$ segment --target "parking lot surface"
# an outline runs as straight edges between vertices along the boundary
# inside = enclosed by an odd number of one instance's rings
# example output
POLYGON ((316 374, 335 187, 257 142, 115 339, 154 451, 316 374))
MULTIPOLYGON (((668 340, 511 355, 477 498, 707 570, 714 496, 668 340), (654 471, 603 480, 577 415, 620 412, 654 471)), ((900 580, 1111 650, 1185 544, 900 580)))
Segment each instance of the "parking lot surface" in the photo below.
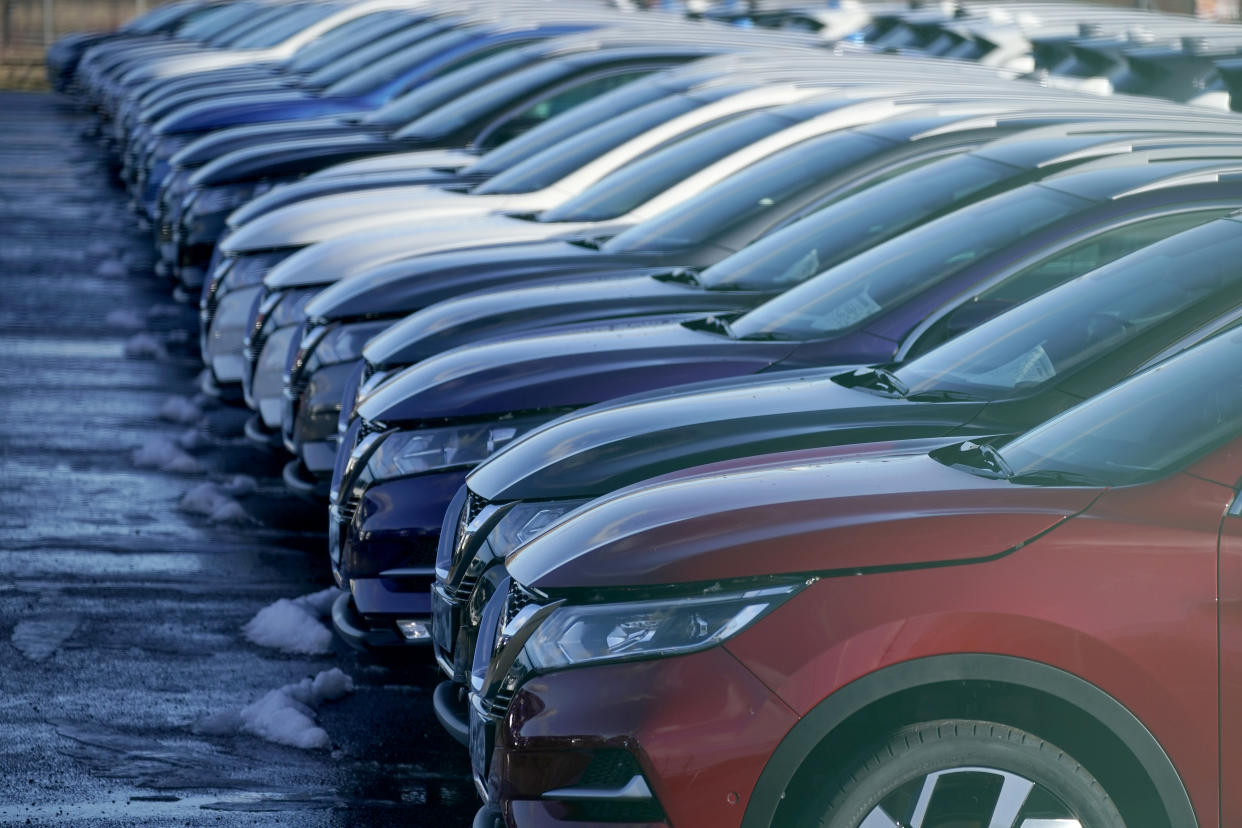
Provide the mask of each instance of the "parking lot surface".
POLYGON ((196 400, 196 310, 175 302, 151 269, 149 238, 137 229, 95 138, 84 134, 92 120, 52 95, 0 92, 0 500, 0 825, 467 825, 477 806, 464 752, 439 729, 428 703, 436 672, 429 662, 394 668, 334 644, 330 654, 294 655, 248 642, 241 630, 263 607, 331 586, 324 549, 323 511, 288 497, 279 479, 280 461, 245 442, 241 412, 196 400), (304 750, 275 743, 239 727, 237 713, 274 690, 337 667, 354 679, 354 691, 316 711, 328 746, 304 750), (207 483, 237 506, 211 517, 186 511, 183 496, 207 483), (180 472, 138 467, 170 445, 186 446, 180 472))

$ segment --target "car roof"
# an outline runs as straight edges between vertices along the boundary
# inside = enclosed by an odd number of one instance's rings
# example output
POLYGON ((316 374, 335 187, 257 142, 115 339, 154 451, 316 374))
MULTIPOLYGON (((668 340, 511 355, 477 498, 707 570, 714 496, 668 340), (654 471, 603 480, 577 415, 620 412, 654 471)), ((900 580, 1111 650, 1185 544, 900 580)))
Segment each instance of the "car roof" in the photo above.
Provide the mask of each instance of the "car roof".
POLYGON ((1042 180, 1041 185, 1087 199, 1103 201, 1171 187, 1218 181, 1242 174, 1242 151, 1228 152, 1226 147, 1212 150, 1218 157, 1188 159, 1159 151, 1147 151, 1093 161, 1069 171, 1058 173, 1042 180))

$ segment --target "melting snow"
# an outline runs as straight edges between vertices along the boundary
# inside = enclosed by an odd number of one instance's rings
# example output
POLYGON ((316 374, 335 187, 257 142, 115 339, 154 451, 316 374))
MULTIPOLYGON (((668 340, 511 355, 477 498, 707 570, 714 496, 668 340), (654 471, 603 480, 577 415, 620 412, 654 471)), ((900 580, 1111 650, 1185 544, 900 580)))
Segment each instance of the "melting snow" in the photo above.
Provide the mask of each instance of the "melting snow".
POLYGON ((323 654, 331 651, 333 635, 331 631, 319 620, 329 615, 333 603, 341 593, 337 588, 334 587, 292 599, 281 599, 259 611, 242 629, 244 636, 253 643, 290 653, 301 654, 323 654))
POLYGON ((143 332, 135 334, 128 339, 123 347, 125 356, 133 358, 150 358, 160 360, 168 359, 168 353, 166 347, 159 339, 148 333, 143 332))
POLYGON ((96 270, 96 274, 100 276, 109 277, 118 277, 126 275, 127 269, 124 263, 117 259, 106 259, 97 266, 96 270))
POLYGON ((166 399, 159 411, 159 417, 172 422, 190 425, 198 422, 202 417, 202 409, 193 401, 181 395, 172 395, 166 399))
POLYGON ((215 483, 206 482, 188 491, 179 501, 178 508, 183 511, 206 516, 211 522, 226 523, 244 522, 250 519, 239 503, 231 497, 215 483))
POLYGON ((169 439, 160 437, 150 439, 132 452, 132 461, 138 468, 157 468, 163 471, 190 474, 201 472, 204 468, 199 461, 187 453, 176 443, 169 439))
POLYGON ((49 657, 76 631, 79 621, 76 616, 66 615, 24 620, 17 623, 11 636, 12 643, 25 657, 33 661, 41 661, 49 657))
POLYGON ((227 735, 239 732, 249 733, 277 743, 305 749, 327 748, 331 745, 328 735, 316 722, 316 709, 325 701, 333 701, 342 698, 354 689, 353 679, 336 667, 292 684, 270 691, 258 700, 238 710, 230 711, 201 719, 193 725, 194 733, 209 735, 227 735))
POLYGON ((127 330, 139 330, 145 327, 145 322, 136 312, 130 309, 116 309, 109 312, 106 316, 105 321, 110 326, 127 330))

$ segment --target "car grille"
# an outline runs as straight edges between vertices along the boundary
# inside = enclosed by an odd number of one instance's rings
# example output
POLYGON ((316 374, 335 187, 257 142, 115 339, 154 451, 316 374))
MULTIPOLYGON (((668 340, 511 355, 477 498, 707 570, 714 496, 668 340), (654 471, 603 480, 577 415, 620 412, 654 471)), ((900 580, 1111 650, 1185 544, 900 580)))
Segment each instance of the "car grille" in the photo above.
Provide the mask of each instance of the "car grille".
POLYGON ((244 355, 249 365, 251 375, 253 376, 257 371, 257 366, 262 353, 263 348, 270 333, 265 324, 258 332, 253 335, 248 344, 244 349, 244 355))
POLYGON ((364 360, 364 366, 361 378, 359 382, 359 387, 365 384, 377 371, 377 366, 368 361, 364 360))
POLYGON ((339 514, 342 522, 345 524, 351 523, 361 504, 362 498, 362 493, 351 494, 351 495, 339 508, 339 514))
POLYGON ((467 494, 465 523, 468 524, 473 521, 484 508, 488 505, 489 501, 481 496, 474 493, 468 490, 467 494))
POLYGON ((492 695, 486 697, 481 700, 486 715, 490 718, 497 720, 503 717, 507 711, 515 693, 502 688, 498 690, 492 695))
POLYGON ((515 581, 511 581, 504 609, 504 624, 506 625, 512 621, 523 608, 536 602, 536 598, 523 588, 515 581))
POLYGON ((357 439, 357 443, 361 443, 363 439, 369 435, 385 430, 385 426, 377 422, 373 421, 363 420, 359 429, 357 439))

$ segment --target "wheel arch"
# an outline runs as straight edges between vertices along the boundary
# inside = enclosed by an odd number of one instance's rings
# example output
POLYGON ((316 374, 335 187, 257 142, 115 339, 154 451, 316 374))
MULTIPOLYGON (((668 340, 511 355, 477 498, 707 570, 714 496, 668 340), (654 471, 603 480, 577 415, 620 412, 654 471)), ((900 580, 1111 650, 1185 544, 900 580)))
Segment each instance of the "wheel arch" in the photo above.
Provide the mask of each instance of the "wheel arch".
MULTIPOLYGON (((741 824, 742 828, 765 828, 786 824, 781 808, 790 805, 786 794, 797 793, 801 775, 821 751, 830 753, 844 745, 859 747, 855 739, 864 723, 896 727, 915 722, 899 720, 895 701, 928 697, 954 700, 933 718, 956 716, 954 709, 982 700, 984 714, 997 712, 987 705, 1019 701, 1044 702, 1077 720, 1061 728, 1039 726, 1038 731, 1022 720, 1005 722, 1033 731, 1077 756, 1073 744, 1112 734, 1112 754, 1128 753, 1127 767, 1103 767, 1105 773, 1140 775, 1150 786, 1146 812, 1155 804, 1164 813, 1142 820, 1142 828, 1193 828, 1200 825, 1181 777, 1159 742, 1136 716, 1110 695, 1089 682, 1056 667, 1023 658, 990 654, 954 654, 916 659, 883 668, 844 686, 810 710, 786 735, 767 762, 751 794, 741 824)), ((1084 759, 1083 764, 1099 777, 1098 769, 1084 759)))

